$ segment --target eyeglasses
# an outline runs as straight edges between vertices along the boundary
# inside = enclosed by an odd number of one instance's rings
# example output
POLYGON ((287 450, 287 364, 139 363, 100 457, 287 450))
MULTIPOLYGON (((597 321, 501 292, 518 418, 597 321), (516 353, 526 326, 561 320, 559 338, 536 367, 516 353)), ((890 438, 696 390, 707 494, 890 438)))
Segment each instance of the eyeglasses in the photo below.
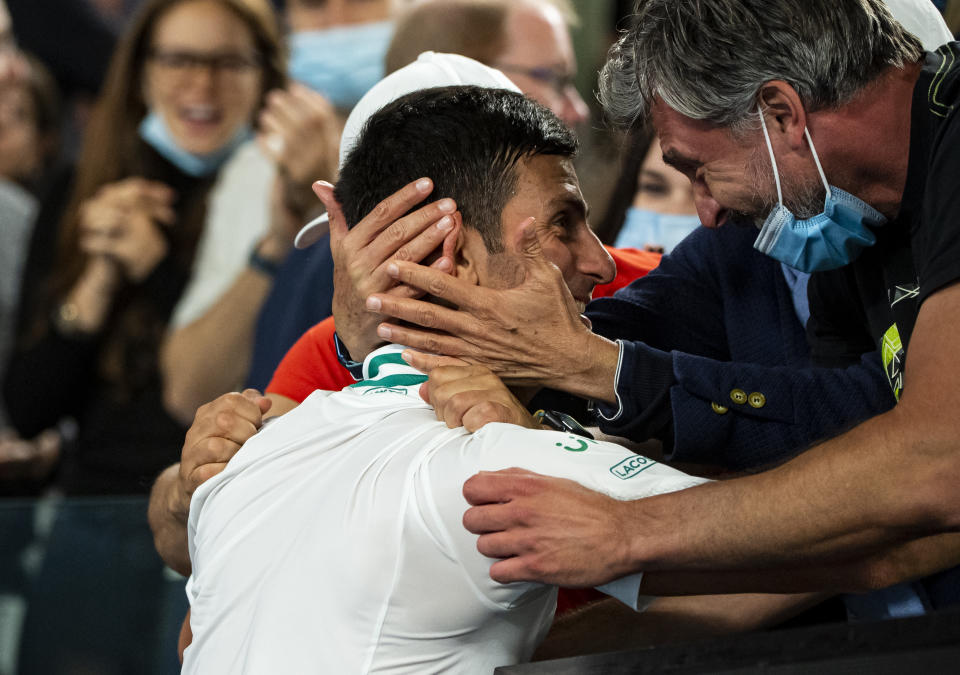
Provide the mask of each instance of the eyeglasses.
POLYGON ((547 66, 533 67, 529 67, 512 64, 506 64, 498 63, 493 67, 505 72, 511 72, 525 75, 550 86, 558 95, 564 95, 567 90, 574 85, 574 74, 547 66))
POLYGON ((186 51, 169 51, 153 49, 148 54, 148 59, 157 67, 173 77, 182 78, 199 69, 210 69, 219 75, 230 77, 238 77, 249 74, 261 67, 260 57, 234 53, 216 53, 208 54, 186 51))

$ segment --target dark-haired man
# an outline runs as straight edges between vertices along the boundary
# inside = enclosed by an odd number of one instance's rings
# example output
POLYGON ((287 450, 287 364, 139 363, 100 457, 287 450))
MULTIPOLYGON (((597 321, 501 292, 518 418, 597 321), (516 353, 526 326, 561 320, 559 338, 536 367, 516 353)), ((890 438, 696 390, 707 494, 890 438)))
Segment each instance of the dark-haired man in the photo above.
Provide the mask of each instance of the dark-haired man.
MULTIPOLYGON (((463 428, 448 429, 418 393, 426 377, 402 361, 399 347, 388 345, 369 354, 364 365, 364 380, 342 392, 317 392, 249 440, 221 473, 205 482, 192 496, 189 524, 191 624, 194 642, 184 654, 184 673, 236 672, 240 670, 359 672, 482 672, 529 657, 553 617, 554 589, 538 584, 499 585, 488 578, 489 560, 476 551, 473 537, 461 527, 462 483, 471 473, 516 465, 572 479, 618 498, 636 498, 689 487, 703 482, 616 446, 571 433, 541 430, 528 414, 518 411, 512 424, 492 424, 471 435, 463 428)), ((589 300, 593 286, 614 276, 613 263, 586 223, 586 208, 572 164, 577 141, 552 113, 515 92, 475 87, 425 89, 398 99, 372 116, 344 164, 336 192, 351 226, 383 198, 418 176, 432 174, 441 193, 456 199, 462 220, 453 253, 455 277, 471 285, 504 288, 516 285, 522 257, 534 250, 557 266, 578 305, 589 300)), ((628 577, 606 590, 636 606, 639 577, 628 577)), ((498 391, 507 409, 522 410, 506 389, 498 391)))
MULTIPOLYGON (((570 31, 577 18, 568 0, 420 0, 399 11, 386 57, 385 72, 389 74, 413 62, 425 51, 463 55, 491 67, 500 68, 523 93, 549 108, 572 128, 586 121, 589 110, 573 85, 576 66, 570 31)), ((327 242, 305 250, 293 250, 278 271, 275 282, 257 321, 249 374, 246 381, 253 387, 264 389, 270 381, 278 364, 297 339, 318 322, 332 315, 337 300, 333 293, 333 263, 327 242)), ((300 151, 301 139, 288 136, 287 147, 300 151)), ((314 72, 326 72, 322 52, 314 72)), ((352 0, 351 5, 370 4, 352 0)), ((313 11, 324 15, 322 8, 313 11)))

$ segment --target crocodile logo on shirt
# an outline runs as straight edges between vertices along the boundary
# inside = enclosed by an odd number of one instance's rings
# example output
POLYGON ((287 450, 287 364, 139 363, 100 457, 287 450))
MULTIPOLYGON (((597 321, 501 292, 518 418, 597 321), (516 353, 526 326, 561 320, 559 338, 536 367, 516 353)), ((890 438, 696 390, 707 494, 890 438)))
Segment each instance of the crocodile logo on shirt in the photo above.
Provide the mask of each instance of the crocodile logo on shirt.
POLYGON ((895 322, 883 335, 881 347, 881 356, 884 369, 896 400, 899 401, 903 386, 903 375, 902 368, 905 354, 897 326, 895 322))
POLYGON ((569 443, 558 442, 554 444, 555 446, 571 452, 584 452, 589 446, 589 444, 596 444, 596 440, 587 439, 584 437, 572 435, 568 435, 569 443))

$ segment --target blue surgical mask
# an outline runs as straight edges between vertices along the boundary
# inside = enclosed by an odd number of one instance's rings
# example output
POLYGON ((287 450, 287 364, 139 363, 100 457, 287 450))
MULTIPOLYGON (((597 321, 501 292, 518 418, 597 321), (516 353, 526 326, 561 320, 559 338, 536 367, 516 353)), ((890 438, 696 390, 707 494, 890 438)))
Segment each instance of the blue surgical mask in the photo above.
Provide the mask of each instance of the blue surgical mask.
POLYGON ((384 77, 384 61, 393 29, 392 21, 341 26, 324 30, 295 32, 289 38, 290 55, 289 66, 290 76, 328 98, 336 107, 346 110, 351 109, 369 89, 384 77))
POLYGON ((624 223, 613 246, 643 248, 648 245, 663 247, 664 253, 669 253, 675 246, 700 225, 700 220, 697 215, 677 214, 665 214, 630 206, 627 210, 624 223))
POLYGON ((140 137, 166 159, 188 175, 196 177, 206 177, 216 172, 238 147, 253 136, 252 128, 246 124, 241 126, 229 141, 212 153, 201 155, 188 152, 177 143, 161 115, 152 111, 143 119, 138 129, 140 137))
POLYGON ((808 273, 839 268, 856 259, 864 248, 875 244, 876 238, 870 227, 881 227, 887 221, 884 216, 857 197, 828 184, 808 129, 804 130, 820 177, 826 189, 824 211, 808 219, 799 219, 784 205, 778 169, 763 114, 760 110, 761 122, 773 169, 779 202, 766 219, 754 244, 754 248, 795 269, 808 273))

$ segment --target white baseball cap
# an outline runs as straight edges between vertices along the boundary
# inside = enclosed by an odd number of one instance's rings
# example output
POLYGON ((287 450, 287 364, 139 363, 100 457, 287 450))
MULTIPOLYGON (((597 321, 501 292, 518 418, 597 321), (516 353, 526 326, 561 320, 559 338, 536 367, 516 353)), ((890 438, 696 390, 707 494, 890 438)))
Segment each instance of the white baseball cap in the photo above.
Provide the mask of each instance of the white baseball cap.
MULTIPOLYGON (((421 53, 417 60, 385 77, 366 93, 352 110, 345 124, 340 142, 339 164, 342 168, 346 156, 356 142, 368 118, 391 102, 410 93, 427 88, 458 85, 505 89, 520 93, 519 89, 500 71, 487 66, 467 57, 455 54, 428 52, 421 53)), ((294 243, 297 248, 303 249, 318 241, 327 230, 328 215, 325 213, 304 226, 297 234, 294 243)))

